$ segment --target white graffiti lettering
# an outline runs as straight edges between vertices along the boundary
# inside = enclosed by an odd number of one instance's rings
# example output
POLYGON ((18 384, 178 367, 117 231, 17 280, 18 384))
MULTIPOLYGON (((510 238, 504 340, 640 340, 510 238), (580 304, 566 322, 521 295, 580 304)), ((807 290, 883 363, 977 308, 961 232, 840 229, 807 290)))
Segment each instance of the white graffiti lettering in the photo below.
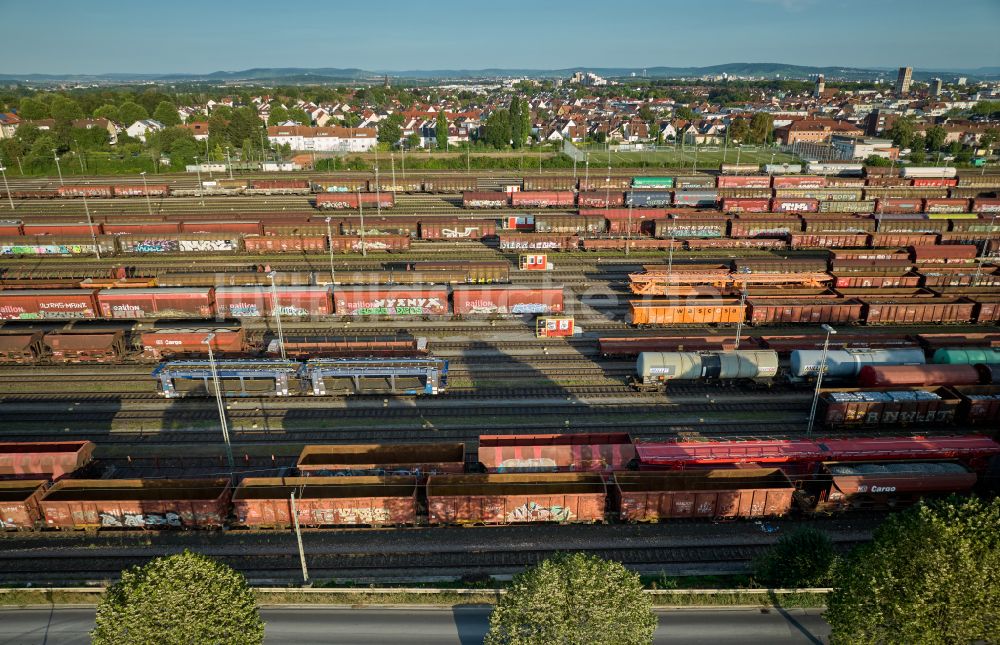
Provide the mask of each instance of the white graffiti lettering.
POLYGON ((535 502, 527 502, 507 513, 505 518, 507 522, 534 522, 557 521, 568 521, 575 516, 568 507, 556 505, 549 507, 542 506, 535 502))
POLYGON ((557 466, 554 460, 549 458, 531 458, 529 459, 508 459, 501 462, 497 468, 498 472, 503 472, 513 470, 529 470, 534 471, 555 470, 557 466))

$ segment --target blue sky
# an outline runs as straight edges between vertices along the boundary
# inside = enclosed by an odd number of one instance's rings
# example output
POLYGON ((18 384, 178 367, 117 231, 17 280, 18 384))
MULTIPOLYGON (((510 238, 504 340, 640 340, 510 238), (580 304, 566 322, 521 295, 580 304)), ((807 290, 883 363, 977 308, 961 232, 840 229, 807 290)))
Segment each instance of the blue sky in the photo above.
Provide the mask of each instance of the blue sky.
POLYGON ((564 2, 533 0, 404 2, 396 0, 279 3, 260 0, 150 3, 120 0, 17 2, 0 0, 0 73, 204 72, 262 67, 355 67, 377 70, 507 67, 516 68, 697 66, 736 62, 779 62, 810 65, 952 68, 1000 66, 1000 0, 743 0, 598 2, 591 0, 564 2))

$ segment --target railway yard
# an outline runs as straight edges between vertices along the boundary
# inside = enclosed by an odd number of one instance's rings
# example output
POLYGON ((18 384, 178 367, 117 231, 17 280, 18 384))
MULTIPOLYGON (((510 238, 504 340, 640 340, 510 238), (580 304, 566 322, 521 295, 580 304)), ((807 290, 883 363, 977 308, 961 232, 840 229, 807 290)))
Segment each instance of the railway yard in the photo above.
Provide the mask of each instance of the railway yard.
POLYGON ((0 581, 102 580, 150 556, 196 546, 260 580, 295 580, 299 567, 291 515, 301 524, 313 577, 358 580, 509 574, 558 550, 587 549, 648 573, 737 572, 788 528, 808 522, 825 529, 841 550, 868 539, 884 513, 926 495, 996 489, 1000 472, 1000 175, 938 168, 906 175, 878 167, 858 176, 765 175, 750 167, 662 178, 616 168, 615 175, 422 173, 406 178, 334 172, 197 180, 182 174, 146 182, 107 178, 11 179, 0 226, 0 581))

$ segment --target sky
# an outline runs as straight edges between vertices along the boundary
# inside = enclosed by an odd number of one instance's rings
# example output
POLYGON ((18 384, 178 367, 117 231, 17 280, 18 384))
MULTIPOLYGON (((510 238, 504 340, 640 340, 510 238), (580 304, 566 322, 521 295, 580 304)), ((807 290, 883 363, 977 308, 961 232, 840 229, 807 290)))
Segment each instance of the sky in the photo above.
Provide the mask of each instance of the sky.
POLYGON ((133 0, 48 0, 36 2, 0 0, 0 73, 94 74, 107 73, 205 73, 221 70, 235 71, 258 67, 330 67, 378 70, 444 69, 698 66, 737 62, 772 62, 816 66, 883 67, 913 66, 918 69, 949 69, 1000 66, 1000 0, 706 0, 642 0, 621 2, 521 0, 482 1, 428 0, 421 2, 386 0, 282 3, 258 0, 146 3, 133 0))

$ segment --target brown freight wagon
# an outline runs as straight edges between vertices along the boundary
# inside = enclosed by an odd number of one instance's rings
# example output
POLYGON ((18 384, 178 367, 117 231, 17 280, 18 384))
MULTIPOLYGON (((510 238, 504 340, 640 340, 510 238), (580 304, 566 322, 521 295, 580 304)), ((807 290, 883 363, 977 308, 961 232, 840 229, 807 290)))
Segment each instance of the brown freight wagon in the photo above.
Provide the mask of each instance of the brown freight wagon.
POLYGON ((420 239, 427 240, 441 240, 464 239, 476 240, 496 235, 496 221, 487 219, 436 219, 430 220, 426 219, 420 220, 419 227, 420 239))
POLYGON ((292 503, 291 496, 295 495, 294 504, 299 525, 310 527, 350 525, 379 526, 412 525, 417 523, 417 480, 413 477, 385 477, 364 476, 348 477, 245 478, 233 493, 233 508, 236 524, 252 528, 287 528, 293 525, 292 503))
POLYGON ((749 324, 754 325, 783 324, 788 323, 852 325, 861 323, 863 306, 860 301, 851 299, 842 299, 830 301, 819 301, 811 302, 798 299, 794 300, 762 300, 751 297, 747 302, 749 309, 749 324))
POLYGON ((299 471, 308 475, 344 474, 425 476, 430 474, 453 473, 463 473, 465 469, 465 445, 460 443, 369 444, 308 445, 303 448, 296 465, 299 471))
POLYGON ((625 205, 624 191, 616 190, 611 190, 603 191, 579 192, 577 201, 580 208, 592 208, 621 207, 625 205))
POLYGON ((40 524, 42 517, 38 502, 48 482, 35 479, 37 480, 22 480, 0 481, 0 531, 23 530, 33 530, 40 524))
POLYGON ((63 529, 130 528, 146 529, 183 528, 221 528, 226 522, 229 512, 231 489, 229 479, 194 479, 138 480, 78 479, 58 482, 46 491, 39 503, 48 527, 63 529))
POLYGON ((615 473, 613 477, 612 500, 622 522, 654 522, 670 519, 695 518, 744 518, 779 517, 788 513, 791 509, 795 487, 782 470, 775 468, 750 468, 746 469, 719 469, 703 471, 615 473))
POLYGON ((504 208, 510 204, 510 197, 508 193, 497 191, 490 191, 488 192, 467 192, 463 193, 463 208, 470 209, 475 209, 482 208, 489 209, 504 208))
POLYGON ((539 176, 525 176, 523 182, 523 191, 571 191, 576 189, 578 181, 574 176, 551 176, 541 175, 539 176))
POLYGON ((91 319, 96 318, 98 309, 95 298, 96 289, 25 289, 21 290, 0 290, 0 319, 11 320, 91 319))
POLYGON ((723 238, 689 239, 684 241, 685 246, 690 250, 697 250, 711 248, 749 248, 772 249, 782 249, 787 248, 788 243, 785 239, 755 237, 751 238, 723 238))
POLYGON ((895 509, 907 504, 915 503, 928 496, 940 496, 971 491, 977 480, 976 474, 961 464, 953 462, 824 462, 819 475, 805 484, 804 490, 815 502, 815 512, 830 513, 861 509, 895 509))
POLYGON ((951 324, 972 322, 976 303, 963 298, 893 298, 861 297, 865 307, 865 320, 867 325, 888 324, 951 324))
POLYGON ((33 364, 43 355, 42 331, 23 333, 8 333, 0 334, 0 363, 33 364))
POLYGON ((428 516, 430 524, 502 524, 536 522, 603 522, 605 517, 606 488, 602 475, 594 473, 525 473, 519 474, 461 475, 445 475, 431 476, 427 483, 428 516))
POLYGON ((123 331, 118 330, 113 332, 96 332, 92 333, 80 332, 51 332, 45 335, 43 339, 44 344, 47 348, 52 361, 67 363, 113 363, 123 359, 126 353, 123 331))
POLYGON ((207 339, 209 334, 213 335, 211 342, 214 357, 231 356, 245 354, 250 350, 243 329, 217 329, 211 328, 200 330, 164 330, 140 333, 140 342, 143 358, 157 361, 172 357, 187 355, 207 356, 208 346, 207 339))
POLYGON ((988 267, 978 272, 971 267, 960 271, 942 271, 938 268, 922 267, 920 273, 923 279, 922 286, 938 290, 943 289, 965 288, 972 287, 990 290, 1000 286, 1000 271, 988 267))
POLYGON ((867 246, 869 237, 867 234, 841 234, 819 233, 807 233, 803 234, 791 234, 790 239, 790 245, 791 249, 802 248, 854 248, 867 246))
MULTIPOLYGON (((691 337, 687 336, 661 337, 630 336, 632 337, 598 338, 598 344, 601 355, 607 357, 635 357, 644 352, 722 351, 736 349, 735 337, 729 336, 709 336, 691 337)), ((753 342, 744 342, 744 347, 754 347, 753 342)))
POLYGON ((954 386, 948 388, 955 393, 960 401, 958 415, 963 423, 974 425, 982 424, 994 429, 1000 422, 1000 385, 992 385, 954 386))
POLYGON ((843 217, 821 216, 803 217, 805 233, 867 233, 874 232, 876 227, 876 220, 865 217, 843 217))
POLYGON ((835 259, 830 262, 830 270, 833 275, 856 274, 885 275, 896 275, 910 272, 913 268, 913 262, 908 260, 880 259, 870 260, 850 259, 846 260, 835 259))
POLYGON ((389 252, 409 250, 411 239, 409 235, 378 235, 361 237, 357 236, 335 236, 329 239, 332 251, 336 253, 361 253, 363 249, 367 252, 389 252))
POLYGON ((909 253, 904 250, 892 250, 885 248, 873 249, 831 250, 830 255, 832 260, 881 260, 885 259, 906 261, 909 260, 909 253))
POLYGON ((574 435, 562 434, 524 435, 480 435, 478 457, 480 463, 491 473, 577 471, 613 471, 626 469, 635 458, 635 448, 627 433, 588 434, 574 435))
POLYGON ((870 236, 870 246, 874 248, 899 248, 915 246, 922 246, 933 245, 937 243, 939 237, 935 234, 919 233, 910 234, 900 233, 875 233, 870 236))
POLYGON ((465 281, 471 283, 505 283, 510 282, 510 264, 504 260, 498 261, 468 261, 414 262, 405 264, 407 269, 420 272, 457 271, 463 272, 466 277, 465 281))
POLYGON ((978 254, 978 248, 974 245, 936 245, 934 246, 914 246, 910 248, 911 256, 916 264, 936 264, 969 263, 974 262, 978 254))
MULTIPOLYGON (((342 337, 316 336, 311 335, 305 337, 285 336, 283 347, 287 356, 299 359, 345 357, 414 357, 425 356, 428 352, 426 338, 400 337, 393 336, 387 337, 372 336, 350 338, 342 337)), ((267 353, 272 356, 277 356, 281 353, 275 338, 268 344, 267 353)))
POLYGON ((65 441, 63 442, 26 442, 0 443, 0 477, 31 478, 42 478, 56 481, 90 463, 96 445, 90 441, 65 441))
POLYGON ((519 233, 499 235, 499 246, 501 250, 517 251, 524 250, 576 250, 579 246, 579 237, 574 235, 519 233))
POLYGON ((769 218, 753 218, 742 215, 732 220, 730 226, 730 236, 734 238, 757 238, 757 237, 786 239, 792 233, 799 233, 802 229, 802 221, 797 217, 791 217, 785 216, 769 218))
POLYGON ((741 305, 738 300, 728 299, 711 299, 699 300, 691 298, 675 300, 664 299, 658 300, 630 300, 631 322, 635 325, 669 325, 680 324, 684 325, 733 324, 745 320, 745 305, 741 305))
POLYGON ((626 246, 630 250, 658 250, 665 251, 671 248, 678 250, 682 248, 684 244, 683 240, 641 239, 628 239, 620 238, 590 238, 581 240, 581 248, 585 251, 625 250, 626 246))
POLYGON ((918 288, 922 280, 921 275, 910 273, 899 275, 883 275, 849 274, 836 276, 834 286, 838 289, 871 289, 894 288, 918 288))
POLYGON ((937 388, 933 390, 913 390, 905 388, 894 388, 890 390, 859 390, 847 389, 823 391, 819 397, 820 415, 825 426, 832 428, 856 426, 877 426, 903 424, 945 424, 954 422, 960 401, 954 393, 946 388, 937 388), (921 395, 929 391, 931 396, 921 395))
POLYGON ((267 235, 263 236, 244 236, 244 245, 247 252, 260 254, 273 253, 322 253, 327 251, 327 241, 325 235, 267 235))
MULTIPOLYGON (((966 297, 973 301, 976 305, 974 321, 979 324, 995 323, 1000 322, 1000 294, 993 293, 989 294, 973 294, 966 297)), ((945 295, 950 295, 950 291, 945 295)))
POLYGON ((901 216, 895 217, 881 216, 877 217, 877 232, 882 233, 896 233, 913 234, 920 233, 936 235, 948 231, 948 219, 927 219, 922 215, 915 216, 901 216))
POLYGON ((425 176, 423 180, 423 188, 424 192, 433 193, 460 193, 468 191, 476 191, 478 187, 478 177, 473 175, 457 175, 445 173, 431 176, 425 176))
POLYGON ((740 258, 733 261, 734 272, 739 273, 750 273, 754 274, 765 273, 773 274, 796 273, 821 273, 827 271, 827 260, 819 258, 772 259, 768 258, 740 258))
POLYGON ((588 178, 584 177, 579 180, 579 191, 585 191, 598 192, 610 190, 613 191, 617 190, 624 191, 631 188, 632 178, 631 176, 597 176, 596 171, 593 176, 588 178))

